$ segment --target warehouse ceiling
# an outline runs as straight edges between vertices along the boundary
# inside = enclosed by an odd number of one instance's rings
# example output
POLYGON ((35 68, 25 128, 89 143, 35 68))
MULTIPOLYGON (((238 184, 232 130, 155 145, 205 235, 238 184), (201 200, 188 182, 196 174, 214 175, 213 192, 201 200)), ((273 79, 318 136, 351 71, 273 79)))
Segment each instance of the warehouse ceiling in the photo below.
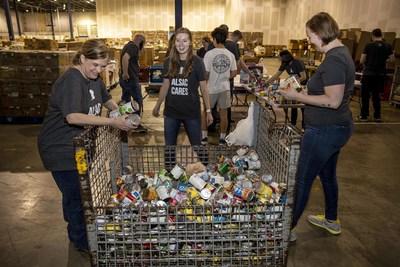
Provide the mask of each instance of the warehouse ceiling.
MULTIPOLYGON (((11 12, 15 12, 15 4, 17 7, 18 12, 49 12, 50 10, 55 11, 58 9, 59 12, 67 12, 67 4, 68 0, 8 0, 11 12)), ((96 0, 70 0, 71 6, 71 10, 77 12, 96 12, 96 0)), ((3 0, 0 0, 0 7, 4 8, 3 0)))

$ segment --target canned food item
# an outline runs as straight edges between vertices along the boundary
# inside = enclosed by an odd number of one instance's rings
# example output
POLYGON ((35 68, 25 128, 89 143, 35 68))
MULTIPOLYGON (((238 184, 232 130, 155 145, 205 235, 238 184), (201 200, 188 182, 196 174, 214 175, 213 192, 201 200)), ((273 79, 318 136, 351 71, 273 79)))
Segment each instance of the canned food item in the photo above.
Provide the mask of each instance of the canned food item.
POLYGON ((234 193, 233 191, 234 196, 236 196, 248 202, 251 201, 254 196, 254 194, 250 189, 246 189, 238 186, 234 188, 234 193))
POLYGON ((186 192, 187 195, 190 201, 196 197, 200 197, 199 193, 196 189, 195 187, 189 187, 186 192))
POLYGON ((144 188, 142 191, 142 199, 145 201, 151 201, 156 199, 157 197, 157 193, 155 189, 153 188, 144 188))
POLYGON ((256 181, 253 185, 254 190, 257 194, 262 195, 264 195, 270 198, 273 192, 273 190, 267 185, 261 181, 256 181))
POLYGON ((219 171, 221 175, 224 175, 229 171, 230 167, 229 163, 227 162, 222 163, 219 167, 219 171))
POLYGON ((129 114, 128 117, 127 116, 125 120, 131 125, 134 126, 139 126, 141 122, 141 118, 138 114, 134 113, 136 114, 129 114))
POLYGON ((127 103, 114 110, 110 112, 110 116, 108 117, 113 118, 118 117, 125 114, 131 114, 135 112, 139 111, 139 105, 137 101, 133 100, 133 101, 127 103))
POLYGON ((163 185, 161 185, 156 188, 156 192, 158 196, 161 200, 165 200, 169 198, 170 197, 167 187, 163 185))
POLYGON ((249 160, 247 161, 248 169, 251 170, 256 170, 260 169, 261 165, 260 161, 259 160, 255 161, 249 160))
POLYGON ((128 165, 127 165, 123 167, 122 172, 124 175, 131 174, 133 174, 133 170, 134 170, 132 166, 128 165))
POLYGON ((231 181, 224 181, 223 185, 224 189, 228 191, 228 192, 232 192, 234 185, 235 184, 231 181))
POLYGON ((221 176, 218 174, 212 174, 210 177, 210 182, 215 185, 216 184, 222 185, 225 180, 223 176, 221 176))
POLYGON ((157 175, 159 179, 163 182, 165 182, 168 178, 168 171, 165 169, 163 169, 159 171, 157 175))
POLYGON ((181 164, 176 164, 173 169, 172 169, 170 173, 172 177, 170 178, 173 178, 177 180, 181 177, 184 172, 185 169, 184 168, 181 164))
POLYGON ((206 182, 196 173, 192 175, 191 175, 189 179, 189 183, 191 183, 195 188, 199 190, 203 189, 206 185, 206 182))
POLYGON ((264 174, 261 176, 261 180, 266 184, 269 184, 274 180, 272 175, 270 174, 264 174))
POLYGON ((200 195, 202 199, 208 200, 211 196, 212 193, 211 192, 208 188, 204 188, 200 191, 200 195))
POLYGON ((251 161, 258 161, 259 159, 259 157, 256 151, 255 150, 251 150, 250 152, 249 150, 248 157, 251 161))
POLYGON ((247 146, 243 146, 236 151, 237 155, 241 157, 247 154, 249 149, 249 147, 247 146))
POLYGON ((250 191, 253 187, 253 184, 251 180, 247 179, 246 179, 242 181, 241 186, 245 189, 250 189, 250 191))

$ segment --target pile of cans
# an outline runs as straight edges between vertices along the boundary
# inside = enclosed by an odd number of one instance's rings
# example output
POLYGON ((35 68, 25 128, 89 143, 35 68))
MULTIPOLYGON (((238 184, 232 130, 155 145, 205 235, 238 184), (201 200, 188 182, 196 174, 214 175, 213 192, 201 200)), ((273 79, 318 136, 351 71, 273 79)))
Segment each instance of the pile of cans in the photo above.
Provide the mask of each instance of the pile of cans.
POLYGON ((117 183, 119 190, 118 194, 112 195, 107 206, 130 207, 145 205, 169 206, 186 205, 209 205, 216 206, 223 205, 228 206, 237 203, 255 203, 270 204, 284 202, 285 196, 286 184, 275 182, 273 176, 267 173, 259 174, 258 170, 261 166, 258 154, 255 150, 251 150, 246 146, 240 148, 236 151, 236 155, 231 158, 222 155, 217 158, 215 162, 210 163, 205 166, 200 163, 186 167, 178 163, 168 172, 165 168, 157 172, 139 173, 135 173, 130 166, 124 166, 123 175, 117 179, 117 183))
POLYGON ((118 193, 110 197, 107 209, 101 209, 102 213, 96 217, 97 241, 97 255, 100 265, 110 263, 133 266, 145 266, 149 265, 188 266, 195 265, 201 262, 206 266, 264 266, 265 261, 279 260, 282 256, 283 238, 283 215, 285 203, 286 184, 276 182, 270 173, 259 173, 261 165, 257 152, 244 146, 238 149, 232 158, 220 154, 215 161, 205 165, 198 163, 185 165, 177 164, 169 171, 162 169, 157 172, 137 173, 129 166, 123 167, 123 175, 117 179, 118 193))

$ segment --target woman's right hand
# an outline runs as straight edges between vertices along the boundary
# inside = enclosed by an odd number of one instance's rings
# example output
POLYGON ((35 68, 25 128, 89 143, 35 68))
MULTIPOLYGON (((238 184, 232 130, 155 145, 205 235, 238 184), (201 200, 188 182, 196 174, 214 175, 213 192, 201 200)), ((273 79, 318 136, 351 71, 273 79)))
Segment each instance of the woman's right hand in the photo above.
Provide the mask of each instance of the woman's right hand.
POLYGON ((115 118, 112 118, 113 122, 113 126, 121 130, 129 131, 137 129, 138 126, 133 125, 127 120, 126 120, 129 116, 125 114, 125 115, 120 116, 115 118))

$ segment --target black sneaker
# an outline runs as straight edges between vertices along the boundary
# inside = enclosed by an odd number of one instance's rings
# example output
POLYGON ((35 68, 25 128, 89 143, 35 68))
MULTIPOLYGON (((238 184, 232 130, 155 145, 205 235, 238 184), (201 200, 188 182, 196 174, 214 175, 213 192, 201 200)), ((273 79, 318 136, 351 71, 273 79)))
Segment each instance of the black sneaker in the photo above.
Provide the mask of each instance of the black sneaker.
POLYGON ((139 125, 136 129, 132 130, 132 132, 139 133, 147 133, 148 129, 144 127, 141 125, 139 125))
POLYGON ((376 116, 375 118, 375 122, 381 122, 382 121, 381 116, 376 116))
POLYGON ((203 139, 202 137, 201 144, 203 145, 207 145, 208 143, 208 137, 204 137, 203 139))
POLYGON ((219 141, 219 145, 222 146, 226 146, 227 144, 225 140, 226 139, 220 139, 219 141))
POLYGON ((367 117, 365 117, 361 115, 360 115, 356 118, 360 121, 366 122, 368 120, 367 117))

